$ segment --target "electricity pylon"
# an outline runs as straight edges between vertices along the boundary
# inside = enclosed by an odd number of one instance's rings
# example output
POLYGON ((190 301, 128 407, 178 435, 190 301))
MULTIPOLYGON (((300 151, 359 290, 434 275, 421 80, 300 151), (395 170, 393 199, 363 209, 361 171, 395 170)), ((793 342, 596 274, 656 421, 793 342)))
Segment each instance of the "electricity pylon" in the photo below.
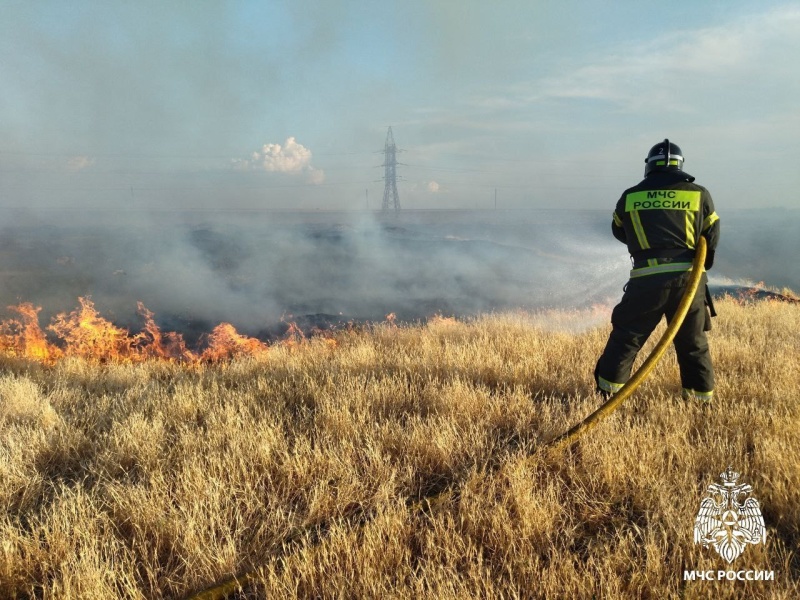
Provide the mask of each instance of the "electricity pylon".
POLYGON ((384 152, 384 161, 383 165, 385 169, 384 176, 385 187, 382 206, 382 210, 385 212, 394 207, 395 212, 400 211, 400 203, 397 188, 397 183, 396 166, 399 164, 396 159, 397 149, 393 137, 391 125, 388 129, 384 152))

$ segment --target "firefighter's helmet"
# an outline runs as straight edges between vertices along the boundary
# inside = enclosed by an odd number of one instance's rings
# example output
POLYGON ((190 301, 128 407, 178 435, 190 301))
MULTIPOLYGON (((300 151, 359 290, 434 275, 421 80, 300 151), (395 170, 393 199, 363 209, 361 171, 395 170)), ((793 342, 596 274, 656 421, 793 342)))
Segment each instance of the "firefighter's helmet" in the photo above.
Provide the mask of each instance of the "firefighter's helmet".
POLYGON ((680 147, 666 139, 651 148, 646 159, 645 176, 657 169, 682 170, 684 159, 680 147))

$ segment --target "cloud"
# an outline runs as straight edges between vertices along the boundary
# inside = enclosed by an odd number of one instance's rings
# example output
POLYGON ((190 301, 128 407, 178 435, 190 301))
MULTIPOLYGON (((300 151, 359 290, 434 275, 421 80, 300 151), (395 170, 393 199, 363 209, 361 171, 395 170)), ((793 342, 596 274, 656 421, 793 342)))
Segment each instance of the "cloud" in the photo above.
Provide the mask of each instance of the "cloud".
POLYGON ((89 168, 95 164, 95 159, 88 156, 75 156, 69 159, 67 163, 67 169, 74 172, 80 171, 89 168))
POLYGON ((261 149, 252 153, 250 159, 233 159, 233 169, 245 171, 257 170, 273 173, 298 174, 307 174, 309 182, 320 185, 325 179, 324 171, 311 166, 312 152, 300 143, 293 136, 287 138, 283 144, 275 143, 264 144, 261 149))
POLYGON ((741 81, 750 80, 753 88, 777 80, 786 81, 795 65, 788 66, 785 57, 796 56, 800 48, 800 8, 785 7, 758 15, 753 15, 719 26, 667 34, 648 42, 637 41, 618 48, 591 63, 580 65, 564 74, 538 82, 537 91, 528 98, 529 102, 546 99, 577 99, 606 101, 637 109, 682 112, 687 108, 689 98, 684 98, 689 91, 694 98, 700 93, 714 104, 733 87, 739 89, 741 81))
POLYGON ((325 175, 323 170, 318 169, 309 166, 307 171, 308 173, 308 182, 319 185, 323 183, 325 179, 325 175))
POLYGON ((272 172, 296 173, 301 171, 309 166, 312 155, 310 151, 301 144, 297 143, 294 137, 288 137, 283 147, 279 144, 266 144, 262 147, 261 151, 253 153, 253 161, 260 164, 265 171, 272 172))

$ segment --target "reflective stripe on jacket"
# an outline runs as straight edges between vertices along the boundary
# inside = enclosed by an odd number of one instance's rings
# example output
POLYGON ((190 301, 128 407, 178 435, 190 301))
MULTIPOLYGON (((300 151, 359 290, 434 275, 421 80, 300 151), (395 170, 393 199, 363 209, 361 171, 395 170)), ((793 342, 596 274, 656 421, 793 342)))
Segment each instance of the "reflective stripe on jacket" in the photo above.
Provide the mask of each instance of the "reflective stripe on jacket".
POLYGON ((719 218, 716 214, 711 196, 706 188, 694 183, 694 177, 678 170, 653 172, 640 183, 624 192, 617 203, 613 216, 612 231, 615 237, 626 244, 631 255, 635 257, 647 257, 647 266, 639 265, 631 271, 631 278, 657 274, 681 272, 691 270, 691 262, 685 262, 695 248, 700 235, 707 237, 708 251, 713 255, 719 236, 719 218), (680 261, 674 261, 669 258, 675 256, 676 252, 689 253, 680 261))

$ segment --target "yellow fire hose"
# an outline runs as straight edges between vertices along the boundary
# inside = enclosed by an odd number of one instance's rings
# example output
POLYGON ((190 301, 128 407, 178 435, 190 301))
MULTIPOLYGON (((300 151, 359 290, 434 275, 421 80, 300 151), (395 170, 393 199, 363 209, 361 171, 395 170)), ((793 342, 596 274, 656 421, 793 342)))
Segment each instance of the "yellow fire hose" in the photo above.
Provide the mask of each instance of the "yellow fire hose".
POLYGON ((620 390, 612 396, 594 412, 563 434, 551 441, 550 445, 554 448, 560 448, 571 443, 594 427, 601 420, 606 417, 619 407, 638 387, 651 372, 673 340, 683 322, 695 296, 704 272, 703 268, 706 255, 706 241, 704 237, 700 236, 693 263, 689 282, 676 312, 663 335, 651 353, 639 369, 620 390))
MULTIPOLYGON (((704 272, 703 268, 706 255, 706 239, 700 236, 688 284, 677 310, 661 339, 639 369, 622 388, 594 412, 563 434, 553 439, 548 445, 550 449, 559 449, 575 441, 590 430, 601 420, 613 412, 629 397, 651 372, 673 340, 684 320, 695 296, 704 272)), ((222 600, 256 580, 258 569, 253 569, 240 575, 230 577, 215 585, 188 597, 188 600, 222 600)), ((458 492, 451 485, 425 498, 407 503, 409 510, 416 511, 425 510, 441 504, 458 492)), ((283 541, 282 546, 297 542, 308 534, 314 539, 319 539, 323 534, 322 529, 328 529, 332 521, 321 525, 295 529, 283 541)), ((341 518, 356 518, 363 523, 369 519, 369 511, 360 507, 341 518)))

